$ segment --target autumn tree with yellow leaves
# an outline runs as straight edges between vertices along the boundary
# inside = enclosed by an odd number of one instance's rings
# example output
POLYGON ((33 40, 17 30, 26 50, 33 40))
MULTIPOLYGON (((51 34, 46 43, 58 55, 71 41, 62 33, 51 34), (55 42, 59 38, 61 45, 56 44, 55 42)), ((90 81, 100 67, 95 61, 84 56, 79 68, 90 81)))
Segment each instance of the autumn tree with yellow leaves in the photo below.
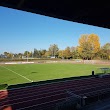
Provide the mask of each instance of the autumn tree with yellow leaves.
POLYGON ((94 34, 84 34, 83 36, 82 34, 79 40, 78 52, 81 58, 85 59, 89 59, 89 60, 94 58, 100 50, 100 44, 98 35, 94 34))

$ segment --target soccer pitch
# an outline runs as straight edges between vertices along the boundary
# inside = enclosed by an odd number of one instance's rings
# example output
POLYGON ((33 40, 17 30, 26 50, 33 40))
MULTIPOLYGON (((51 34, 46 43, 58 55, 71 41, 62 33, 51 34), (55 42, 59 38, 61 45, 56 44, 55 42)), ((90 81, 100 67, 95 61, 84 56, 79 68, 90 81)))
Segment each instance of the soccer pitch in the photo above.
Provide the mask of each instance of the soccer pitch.
POLYGON ((57 63, 53 64, 22 64, 6 65, 0 65, 0 84, 6 84, 10 85, 24 83, 30 82, 34 81, 34 82, 46 80, 57 79, 71 77, 78 76, 91 75, 92 71, 95 71, 95 73, 99 73, 101 72, 97 69, 100 67, 104 67, 101 65, 83 64, 76 64, 60 63, 57 63))

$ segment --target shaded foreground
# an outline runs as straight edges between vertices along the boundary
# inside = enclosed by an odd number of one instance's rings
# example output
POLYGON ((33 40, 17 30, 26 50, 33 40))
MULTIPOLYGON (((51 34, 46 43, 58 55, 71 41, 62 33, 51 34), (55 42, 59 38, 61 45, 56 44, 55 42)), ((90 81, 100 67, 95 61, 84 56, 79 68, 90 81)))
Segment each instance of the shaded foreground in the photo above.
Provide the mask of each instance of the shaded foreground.
POLYGON ((106 100, 104 99, 110 98, 110 75, 99 75, 101 76, 96 75, 94 76, 87 76, 79 78, 73 79, 75 78, 68 78, 55 81, 54 80, 49 82, 49 81, 36 82, 25 84, 16 85, 12 86, 9 86, 7 90, 1 91, 0 92, 0 110, 73 110, 82 109, 89 110, 88 106, 92 105, 100 100, 101 101, 106 100))

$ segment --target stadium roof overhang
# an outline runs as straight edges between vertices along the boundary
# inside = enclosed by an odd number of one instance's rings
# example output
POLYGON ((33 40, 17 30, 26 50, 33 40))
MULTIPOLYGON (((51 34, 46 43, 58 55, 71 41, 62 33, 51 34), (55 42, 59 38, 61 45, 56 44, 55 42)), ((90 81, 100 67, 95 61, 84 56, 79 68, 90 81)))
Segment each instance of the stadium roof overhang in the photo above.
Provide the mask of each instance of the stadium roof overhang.
POLYGON ((30 12, 38 14, 40 14, 52 17, 58 18, 75 22, 87 24, 101 27, 110 28, 110 9, 109 0, 108 2, 100 0, 99 3, 97 0, 93 1, 95 0, 0 0, 0 6, 2 6, 16 9, 30 12))

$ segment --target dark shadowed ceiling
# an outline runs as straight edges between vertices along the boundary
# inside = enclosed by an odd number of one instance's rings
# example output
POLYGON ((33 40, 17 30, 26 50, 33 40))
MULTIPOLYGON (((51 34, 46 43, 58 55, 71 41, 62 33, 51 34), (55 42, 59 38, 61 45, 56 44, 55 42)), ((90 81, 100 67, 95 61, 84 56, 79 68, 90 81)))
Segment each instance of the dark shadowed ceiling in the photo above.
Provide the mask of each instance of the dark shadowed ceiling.
POLYGON ((83 0, 0 0, 0 6, 4 6, 7 7, 21 10, 30 12, 44 15, 48 16, 62 19, 67 20, 69 20, 75 22, 87 24, 101 27, 110 28, 110 3, 102 0, 83 0))

